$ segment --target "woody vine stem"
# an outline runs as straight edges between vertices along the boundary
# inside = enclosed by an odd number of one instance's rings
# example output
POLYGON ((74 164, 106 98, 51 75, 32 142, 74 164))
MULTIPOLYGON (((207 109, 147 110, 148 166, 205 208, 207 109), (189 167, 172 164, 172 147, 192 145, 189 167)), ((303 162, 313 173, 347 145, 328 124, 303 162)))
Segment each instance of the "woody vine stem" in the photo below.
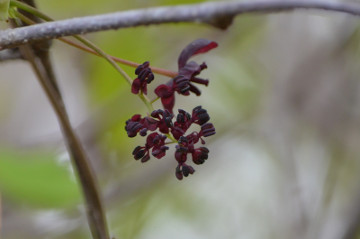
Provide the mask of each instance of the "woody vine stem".
MULTIPOLYGON (((292 1, 281 0, 265 1, 255 1, 245 2, 216 2, 168 7, 160 7, 127 11, 91 16, 75 18, 46 23, 15 29, 10 29, 2 31, 0 35, 0 48, 4 49, 30 42, 88 33, 108 30, 126 28, 144 25, 159 24, 182 22, 191 22, 208 24, 218 28, 224 29, 231 25, 233 18, 237 15, 248 13, 273 13, 282 11, 291 11, 297 9, 316 9, 344 13, 356 16, 360 16, 360 6, 356 3, 337 2, 312 0, 292 1)), ((17 2, 12 0, 12 3, 17 2)))
MULTIPOLYGON (((144 25, 183 22, 191 22, 207 24, 222 29, 226 28, 231 25, 233 18, 237 15, 248 13, 270 13, 300 9, 315 9, 345 13, 356 16, 360 16, 360 4, 309 0, 296 1, 278 0, 271 1, 227 2, 217 2, 169 7, 161 7, 128 11, 56 21, 40 12, 34 7, 23 3, 29 3, 34 1, 21 1, 10 0, 13 16, 27 25, 20 28, 10 29, 0 31, 0 50, 18 46, 24 58, 29 61, 49 98, 58 117, 70 152, 74 158, 74 164, 76 165, 84 193, 87 206, 89 224, 94 238, 103 239, 109 239, 108 228, 96 184, 96 180, 84 151, 71 126, 61 96, 56 85, 56 81, 51 76, 51 72, 42 72, 39 63, 34 58, 38 57, 30 44, 53 39, 58 39, 68 44, 90 53, 103 57, 125 78, 128 83, 132 85, 132 80, 116 62, 136 67, 140 64, 121 59, 107 54, 94 44, 79 35, 86 33, 139 26, 144 25), (43 23, 38 23, 24 14, 14 10, 16 7, 47 22, 43 23), (80 41, 83 45, 64 38, 66 36, 71 36, 80 41)), ((152 72, 172 77, 176 77, 177 73, 159 68, 151 67, 152 72)), ((139 96, 147 107, 149 112, 153 111, 152 102, 141 92, 139 96)), ((42 61, 43 67, 47 64, 42 61)))

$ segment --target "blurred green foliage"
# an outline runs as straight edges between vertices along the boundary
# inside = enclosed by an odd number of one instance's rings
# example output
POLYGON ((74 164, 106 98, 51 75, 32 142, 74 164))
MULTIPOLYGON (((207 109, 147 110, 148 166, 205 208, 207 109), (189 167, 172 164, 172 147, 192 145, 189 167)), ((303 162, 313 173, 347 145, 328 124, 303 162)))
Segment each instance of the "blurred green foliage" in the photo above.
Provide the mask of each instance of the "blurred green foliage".
POLYGON ((4 197, 11 199, 15 203, 19 203, 35 207, 46 208, 61 208, 72 207, 80 202, 80 198, 79 189, 69 170, 64 165, 59 163, 54 153, 47 153, 43 151, 24 151, 20 152, 3 149, 0 152, 0 190, 4 197))
POLYGON ((0 20, 7 20, 8 16, 8 12, 10 0, 0 0, 0 20))

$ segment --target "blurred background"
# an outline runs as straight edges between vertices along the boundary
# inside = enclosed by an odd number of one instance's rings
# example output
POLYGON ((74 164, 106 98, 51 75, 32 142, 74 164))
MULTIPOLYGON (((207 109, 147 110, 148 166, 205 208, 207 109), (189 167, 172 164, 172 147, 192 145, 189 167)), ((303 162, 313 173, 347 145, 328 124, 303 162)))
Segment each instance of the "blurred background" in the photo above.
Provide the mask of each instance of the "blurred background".
MULTIPOLYGON (((244 15, 237 17, 231 27, 224 31, 197 24, 170 24, 96 33, 86 36, 109 54, 141 63, 148 60, 154 66, 177 71, 177 58, 183 47, 197 38, 205 38, 217 41, 220 47, 194 58, 197 62, 207 61, 208 69, 201 73, 202 77, 210 79, 209 87, 201 87, 202 96, 177 97, 176 107, 189 111, 199 104, 207 109, 218 134, 206 140, 210 153, 206 163, 195 167, 196 173, 179 182, 174 176, 176 162, 171 153, 159 160, 153 158, 144 164, 134 160, 131 154, 135 146, 143 144, 144 137, 128 138, 124 128, 126 120, 136 113, 146 114, 146 108, 138 98, 130 93, 129 85, 110 65, 100 58, 85 53, 57 41, 53 41, 52 56, 61 89, 74 127, 84 145, 96 171, 105 205, 112 236, 117 239, 145 239, 176 238, 201 239, 235 238, 258 239, 266 238, 283 239, 295 238, 344 239, 360 238, 360 173, 360 31, 358 18, 336 13, 298 10, 293 12, 269 15, 244 15)), ((1 217, 0 237, 6 239, 71 238, 90 238, 81 196, 55 115, 28 64, 20 60, 0 63, 0 171, 1 217)), ((154 6, 193 3, 195 1, 165 0, 101 1, 37 0, 38 7, 53 18, 58 19, 154 6)), ((159 75, 149 89, 169 79, 159 75)), ((131 77, 135 77, 133 68, 124 67, 131 77)))

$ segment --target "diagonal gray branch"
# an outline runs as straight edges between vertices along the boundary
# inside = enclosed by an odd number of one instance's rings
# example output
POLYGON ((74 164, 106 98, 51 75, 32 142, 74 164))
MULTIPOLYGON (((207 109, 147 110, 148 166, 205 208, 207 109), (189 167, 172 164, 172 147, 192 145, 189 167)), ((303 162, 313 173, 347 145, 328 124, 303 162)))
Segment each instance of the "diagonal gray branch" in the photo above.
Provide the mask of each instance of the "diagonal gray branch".
POLYGON ((192 22, 209 24, 219 28, 225 28, 230 25, 234 16, 246 13, 268 13, 282 11, 288 11, 296 9, 318 9, 345 13, 357 16, 360 16, 360 4, 352 3, 345 3, 329 1, 303 0, 293 1, 289 0, 259 1, 254 1, 248 2, 216 2, 168 7, 160 7, 119 12, 93 16, 81 17, 53 22, 46 23, 14 29, 0 31, 0 49, 8 48, 34 41, 57 38, 65 36, 116 29, 155 24, 186 22, 192 22))

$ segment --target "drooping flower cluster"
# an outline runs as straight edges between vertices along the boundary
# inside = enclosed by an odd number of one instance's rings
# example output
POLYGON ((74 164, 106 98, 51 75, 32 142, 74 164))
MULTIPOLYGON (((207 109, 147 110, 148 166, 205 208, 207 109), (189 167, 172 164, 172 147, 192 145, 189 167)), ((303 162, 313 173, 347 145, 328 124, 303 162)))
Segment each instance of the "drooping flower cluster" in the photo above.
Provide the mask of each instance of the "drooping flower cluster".
MULTIPOLYGON (((196 147, 197 143, 205 144, 204 137, 208 137, 215 134, 215 129, 212 123, 209 123, 210 117, 207 111, 200 106, 194 108, 191 114, 179 108, 176 118, 173 112, 175 101, 175 92, 181 95, 188 95, 192 92, 198 96, 202 93, 193 83, 203 84, 207 86, 210 81, 197 77, 203 69, 207 68, 206 63, 198 64, 193 61, 189 61, 190 57, 200 53, 204 53, 216 47, 218 43, 204 39, 198 39, 187 46, 181 53, 178 60, 178 75, 165 84, 162 84, 155 88, 155 93, 161 100, 164 109, 155 110, 148 116, 143 117, 137 113, 126 121, 125 128, 129 137, 134 137, 138 134, 141 136, 147 136, 145 145, 136 147, 133 151, 134 158, 142 162, 146 162, 150 159, 151 155, 159 159, 165 156, 166 152, 169 148, 167 144, 176 143, 175 149, 175 158, 178 164, 175 173, 176 177, 180 180, 195 172, 194 168, 188 164, 188 157, 190 154, 194 164, 203 164, 208 157, 209 151, 206 147, 196 147), (193 124, 200 125, 200 131, 187 132, 193 124), (148 131, 152 132, 148 135, 148 131), (169 142, 165 142, 168 138, 169 142)), ((149 62, 145 62, 136 69, 135 73, 138 77, 133 81, 132 88, 132 93, 137 94, 147 94, 147 85, 154 80, 154 76, 149 66, 149 62)))
POLYGON ((175 156, 178 163, 176 170, 176 177, 180 179, 193 173, 194 169, 186 163, 190 153, 195 164, 202 164, 208 157, 209 150, 205 147, 200 147, 196 148, 195 146, 199 141, 203 144, 205 144, 203 137, 208 137, 215 134, 215 129, 212 123, 208 122, 210 118, 206 110, 200 106, 196 106, 193 110, 191 115, 187 112, 179 108, 176 119, 174 121, 174 115, 167 110, 158 109, 152 112, 150 116, 146 116, 143 118, 139 115, 135 115, 126 122, 125 128, 129 137, 135 137, 138 133, 142 136, 146 136, 148 131, 154 131, 158 130, 160 133, 156 132, 149 134, 147 137, 145 146, 138 146, 134 149, 133 154, 134 158, 137 160, 141 159, 141 162, 147 162, 150 158, 150 152, 151 150, 151 155, 159 159, 165 156, 166 152, 169 148, 166 144, 165 140, 171 135, 177 142, 175 156), (185 134, 192 124, 198 124, 201 128, 199 132, 195 131, 189 134, 185 134))

